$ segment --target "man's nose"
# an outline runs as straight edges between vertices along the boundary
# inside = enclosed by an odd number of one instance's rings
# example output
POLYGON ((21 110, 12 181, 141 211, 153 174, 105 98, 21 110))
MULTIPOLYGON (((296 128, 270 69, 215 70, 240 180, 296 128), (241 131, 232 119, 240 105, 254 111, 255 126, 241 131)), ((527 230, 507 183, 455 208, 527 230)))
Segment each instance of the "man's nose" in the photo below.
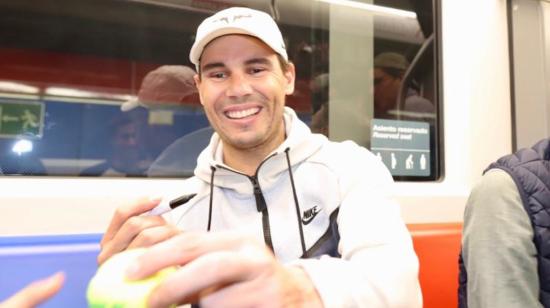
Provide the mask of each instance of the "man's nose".
POLYGON ((237 73, 231 75, 226 93, 227 97, 241 97, 253 93, 251 83, 249 79, 245 74, 237 73))

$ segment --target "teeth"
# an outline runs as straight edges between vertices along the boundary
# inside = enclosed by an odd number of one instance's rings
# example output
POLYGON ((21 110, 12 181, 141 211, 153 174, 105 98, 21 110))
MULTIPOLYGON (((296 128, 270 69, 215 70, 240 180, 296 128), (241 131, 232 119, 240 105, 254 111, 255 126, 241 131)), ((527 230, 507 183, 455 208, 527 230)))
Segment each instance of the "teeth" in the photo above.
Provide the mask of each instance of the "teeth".
POLYGON ((258 112, 259 110, 258 106, 254 108, 247 109, 245 110, 233 111, 227 112, 227 116, 232 119, 241 119, 254 114, 258 112))

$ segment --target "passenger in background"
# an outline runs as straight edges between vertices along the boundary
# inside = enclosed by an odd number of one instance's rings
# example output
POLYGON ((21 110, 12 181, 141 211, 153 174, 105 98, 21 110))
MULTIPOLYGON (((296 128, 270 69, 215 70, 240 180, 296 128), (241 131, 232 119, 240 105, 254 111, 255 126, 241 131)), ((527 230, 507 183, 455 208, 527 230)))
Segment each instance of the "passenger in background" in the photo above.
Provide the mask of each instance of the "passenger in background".
MULTIPOLYGON (((163 65, 147 73, 143 79, 136 98, 124 102, 121 106, 121 111, 129 111, 139 106, 151 109, 157 108, 176 107, 180 106, 193 95, 197 93, 193 78, 195 71, 191 68, 181 65, 163 65)), ((196 94, 193 99, 199 100, 196 94)))
POLYGON ((42 280, 38 280, 28 285, 12 296, 4 301, 0 302, 0 308, 33 308, 43 303, 55 295, 61 288, 64 282, 64 275, 61 273, 57 273, 42 280))
POLYGON ((465 208, 460 271, 459 307, 488 307, 550 307, 550 138, 539 142, 531 148, 520 150, 512 155, 504 156, 488 167, 481 180, 472 191, 465 208))
POLYGON ((146 215, 159 201, 138 202, 117 210, 101 242, 100 263, 122 250, 156 244, 127 269, 129 279, 143 278, 167 266, 180 265, 179 269, 156 288, 147 302, 151 307, 165 307, 173 304, 198 303, 203 307, 421 307, 422 303, 418 275, 418 261, 414 252, 411 238, 400 215, 399 206, 389 198, 392 186, 392 176, 376 156, 351 141, 338 143, 312 132, 285 103, 286 97, 294 92, 295 66, 289 62, 283 38, 274 20, 267 13, 245 8, 231 8, 219 12, 203 21, 197 31, 196 39, 190 53, 190 60, 197 66, 198 74, 194 77, 207 117, 215 131, 208 146, 199 156, 195 176, 181 183, 179 194, 185 195, 185 203, 171 212, 173 225, 160 216, 146 215))
POLYGON ((328 73, 323 73, 314 78, 311 85, 312 91, 312 102, 313 100, 312 109, 312 116, 310 126, 312 133, 319 133, 329 137, 329 78, 328 73))
MULTIPOLYGON (((198 103, 199 99, 193 76, 197 73, 191 68, 181 65, 164 65, 146 74, 141 84, 137 97, 124 103, 121 107, 121 111, 129 111, 139 106, 147 108, 151 112, 160 109, 180 108, 186 103, 198 103)), ((207 146, 213 131, 211 127, 207 126, 180 137, 165 147, 147 169, 146 175, 152 177, 159 176, 163 177, 192 176, 196 163, 196 159, 202 150, 207 146)), ((154 137, 150 139, 163 139, 154 137)))
POLYGON ((197 158, 202 150, 207 146, 214 131, 210 126, 207 126, 187 134, 177 139, 164 149, 150 166, 146 172, 147 176, 152 177, 189 177, 193 175, 193 171, 197 163, 197 158))
POLYGON ((413 120, 418 119, 423 120, 434 116, 435 108, 430 101, 419 95, 418 91, 413 84, 409 85, 403 85, 407 87, 403 106, 398 106, 400 92, 404 75, 409 65, 409 63, 403 55, 393 52, 385 52, 377 55, 374 59, 374 117, 382 119, 402 119, 404 118, 413 120))
POLYGON ((322 134, 329 137, 329 105, 327 101, 319 104, 318 109, 314 109, 311 120, 310 127, 312 132, 322 134))
POLYGON ((81 175, 88 176, 137 176, 142 175, 150 163, 144 151, 143 145, 140 141, 140 135, 138 123, 128 115, 117 116, 108 127, 108 131, 111 136, 110 145, 108 156, 104 162, 85 169, 81 173, 81 175))

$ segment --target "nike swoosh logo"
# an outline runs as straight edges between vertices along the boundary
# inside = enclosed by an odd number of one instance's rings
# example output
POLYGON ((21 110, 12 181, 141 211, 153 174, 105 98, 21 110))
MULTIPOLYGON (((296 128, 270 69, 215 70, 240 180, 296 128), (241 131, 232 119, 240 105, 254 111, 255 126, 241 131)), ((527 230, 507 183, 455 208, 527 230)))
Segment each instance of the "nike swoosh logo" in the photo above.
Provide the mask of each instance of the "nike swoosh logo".
POLYGON ((304 225, 308 225, 316 216, 321 210, 316 206, 315 206, 311 208, 305 211, 304 210, 303 216, 301 220, 304 225))

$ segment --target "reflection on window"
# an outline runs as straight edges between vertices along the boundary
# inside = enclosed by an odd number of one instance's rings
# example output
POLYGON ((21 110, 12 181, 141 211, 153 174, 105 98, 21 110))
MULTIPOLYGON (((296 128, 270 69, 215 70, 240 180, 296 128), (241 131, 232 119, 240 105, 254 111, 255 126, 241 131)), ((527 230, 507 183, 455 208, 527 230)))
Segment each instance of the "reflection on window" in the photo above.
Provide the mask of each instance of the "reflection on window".
MULTIPOLYGON (((165 1, 80 1, 58 0, 39 4, 28 1, 5 1, 0 5, 0 103, 0 167, 3 174, 103 176, 188 176, 192 174, 198 154, 208 143, 213 132, 202 110, 193 82, 194 68, 187 58, 197 25, 207 16, 229 5, 224 1, 198 0, 177 4, 165 1)), ((287 103, 316 132, 335 140, 351 139, 370 149, 384 161, 397 179, 435 179, 438 175, 437 146, 438 106, 433 2, 420 0, 382 1, 314 0, 244 1, 232 3, 265 11, 273 15, 282 29, 290 59, 296 67, 295 93, 287 98, 287 103)))

